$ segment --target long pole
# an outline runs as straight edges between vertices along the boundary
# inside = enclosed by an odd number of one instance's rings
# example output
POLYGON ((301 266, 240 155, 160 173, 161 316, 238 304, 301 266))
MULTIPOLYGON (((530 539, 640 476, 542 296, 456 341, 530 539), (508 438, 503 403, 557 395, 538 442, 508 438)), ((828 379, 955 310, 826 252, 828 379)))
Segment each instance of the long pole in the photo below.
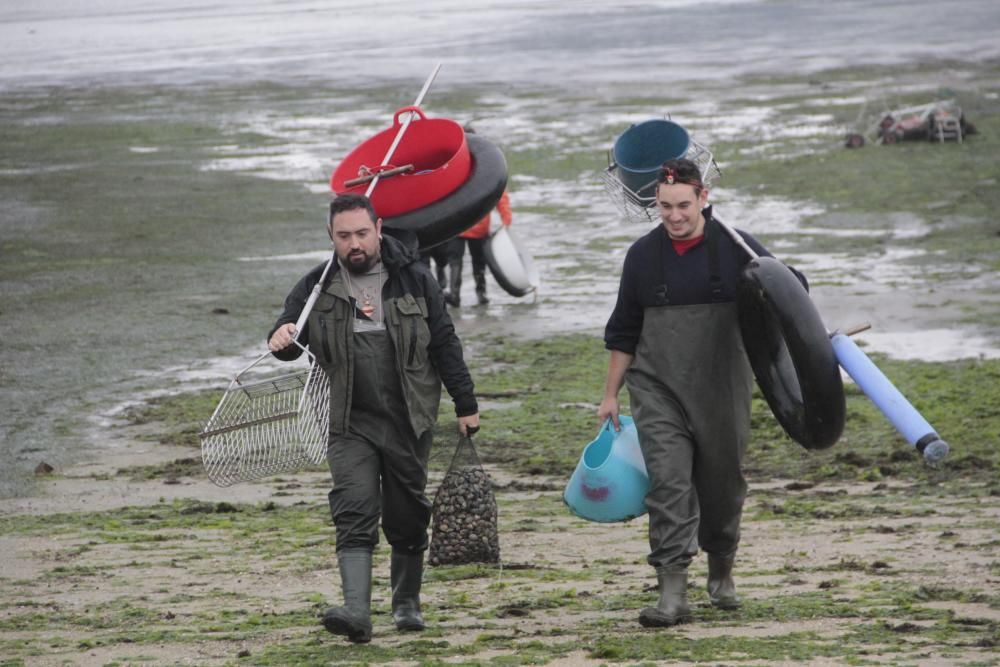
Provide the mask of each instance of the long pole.
MULTIPOLYGON (((332 252, 330 257, 319 280, 314 287, 300 315, 295 324, 294 340, 297 342, 301 331, 319 295, 328 274, 336 258, 336 253, 332 252)), ((410 111, 397 133, 381 164, 388 164, 411 122, 414 114, 410 111)), ((422 102, 425 96, 436 77, 441 67, 441 63, 438 63, 424 84, 413 105, 418 107, 422 102)), ((366 190, 366 196, 370 196, 380 179, 380 175, 376 174, 366 190)))
MULTIPOLYGON (((401 126, 381 163, 383 165, 389 163, 404 134, 409 126, 415 114, 412 111, 407 113, 406 117, 401 126)), ((423 100, 432 83, 435 79, 441 67, 441 63, 438 63, 424 84, 413 105, 419 107, 423 100)), ((366 191, 366 196, 370 196, 380 179, 381 173, 378 173, 369 185, 366 191)))
POLYGON ((751 259, 757 259, 758 255, 746 242, 741 235, 732 228, 717 218, 713 216, 713 218, 719 225, 732 239, 738 245, 749 255, 751 259))

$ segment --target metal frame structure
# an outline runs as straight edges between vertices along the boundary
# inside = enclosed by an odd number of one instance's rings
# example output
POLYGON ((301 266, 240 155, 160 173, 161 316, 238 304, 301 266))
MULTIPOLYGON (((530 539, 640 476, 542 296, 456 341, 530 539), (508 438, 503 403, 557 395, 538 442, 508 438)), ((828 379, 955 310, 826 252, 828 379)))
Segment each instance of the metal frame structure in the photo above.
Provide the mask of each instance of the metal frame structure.
POLYGON ((237 374, 201 433, 202 461, 209 479, 218 486, 226 487, 236 483, 294 471, 322 463, 326 456, 329 421, 330 383, 325 371, 316 363, 312 354, 305 350, 308 366, 292 372, 282 369, 248 377, 248 373, 271 354, 260 357, 237 374))
POLYGON ((964 134, 962 109, 954 100, 942 99, 928 103, 903 107, 894 107, 883 94, 864 102, 853 125, 858 130, 847 135, 847 147, 858 148, 868 141, 876 145, 893 144, 900 141, 916 139, 941 142, 950 141, 963 142, 964 134))
MULTIPOLYGON (((609 151, 608 160, 610 165, 600 173, 607 194, 626 220, 639 223, 658 222, 659 217, 654 208, 655 198, 641 196, 624 184, 620 178, 618 166, 609 151)), ((693 161, 699 168, 704 184, 710 188, 721 176, 721 171, 710 150, 705 146, 691 139, 688 149, 682 157, 693 161)))

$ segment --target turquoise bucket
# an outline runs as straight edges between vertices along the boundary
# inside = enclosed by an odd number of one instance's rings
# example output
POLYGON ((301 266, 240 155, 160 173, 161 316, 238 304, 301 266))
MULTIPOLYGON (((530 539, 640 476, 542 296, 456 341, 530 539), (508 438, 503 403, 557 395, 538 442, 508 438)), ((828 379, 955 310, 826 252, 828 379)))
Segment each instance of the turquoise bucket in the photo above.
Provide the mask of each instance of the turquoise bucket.
POLYGON ((586 446, 580 460, 567 485, 563 495, 564 502, 574 514, 586 520, 603 523, 627 521, 646 513, 644 499, 649 489, 649 480, 639 443, 636 428, 631 417, 620 416, 621 431, 615 432, 610 419, 605 422, 596 439, 586 446))
POLYGON ((632 125, 616 139, 613 148, 613 159, 618 169, 618 178, 627 188, 640 197, 653 197, 655 193, 655 182, 658 171, 664 162, 685 156, 690 146, 690 138, 687 131, 681 126, 671 121, 662 119, 654 119, 632 125))

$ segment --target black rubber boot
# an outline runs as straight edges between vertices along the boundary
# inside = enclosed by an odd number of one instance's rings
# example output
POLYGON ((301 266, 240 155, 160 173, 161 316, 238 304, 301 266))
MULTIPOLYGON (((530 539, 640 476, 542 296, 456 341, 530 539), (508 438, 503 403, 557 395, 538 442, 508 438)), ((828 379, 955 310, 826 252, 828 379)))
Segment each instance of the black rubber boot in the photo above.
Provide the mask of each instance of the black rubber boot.
POLYGON ((372 626, 370 618, 370 608, 372 577, 372 553, 370 549, 358 548, 356 549, 344 549, 338 552, 338 564, 341 577, 344 605, 340 607, 333 607, 325 611, 322 620, 324 627, 333 634, 346 636, 349 641, 356 643, 369 643, 372 636, 372 626))
POLYGON ((643 609, 639 616, 639 623, 645 627, 669 627, 689 620, 690 612, 686 596, 687 582, 687 568, 657 568, 657 573, 660 597, 656 606, 643 609))
POLYGON ((450 293, 446 299, 447 304, 460 308, 460 298, 462 279, 462 258, 460 255, 456 260, 454 259, 449 261, 449 277, 450 293))
POLYGON ((425 629, 420 607, 420 593, 423 569, 423 553, 409 554, 393 551, 391 558, 392 614, 397 629, 401 631, 421 631, 425 629))
POLYGON ((711 605, 717 608, 725 610, 734 610, 740 608, 741 603, 736 593, 735 586, 732 576, 735 554, 724 556, 708 553, 708 577, 707 588, 711 605))
POLYGON ((489 300, 486 294, 486 278, 484 273, 474 273, 475 289, 479 305, 485 305, 489 303, 489 300))

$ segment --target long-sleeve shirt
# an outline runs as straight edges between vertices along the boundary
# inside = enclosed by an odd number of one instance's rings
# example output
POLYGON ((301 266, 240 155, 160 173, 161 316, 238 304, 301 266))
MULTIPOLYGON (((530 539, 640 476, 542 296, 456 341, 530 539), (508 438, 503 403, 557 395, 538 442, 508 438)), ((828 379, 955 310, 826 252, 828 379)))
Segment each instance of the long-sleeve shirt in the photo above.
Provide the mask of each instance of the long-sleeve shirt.
MULTIPOLYGON (((749 260, 747 253, 734 242, 712 219, 711 207, 704 209, 706 235, 705 240, 679 255, 664 227, 660 224, 633 244, 626 255, 616 304, 605 330, 605 347, 634 355, 643 326, 643 315, 646 308, 658 306, 677 306, 734 301, 741 271, 749 260), (714 292, 710 278, 709 235, 714 235, 717 255, 718 277, 718 293, 714 292)), ((740 235, 759 256, 773 257, 751 234, 737 230, 740 235)), ((802 274, 792 269, 798 279, 808 290, 808 283, 802 274)))

